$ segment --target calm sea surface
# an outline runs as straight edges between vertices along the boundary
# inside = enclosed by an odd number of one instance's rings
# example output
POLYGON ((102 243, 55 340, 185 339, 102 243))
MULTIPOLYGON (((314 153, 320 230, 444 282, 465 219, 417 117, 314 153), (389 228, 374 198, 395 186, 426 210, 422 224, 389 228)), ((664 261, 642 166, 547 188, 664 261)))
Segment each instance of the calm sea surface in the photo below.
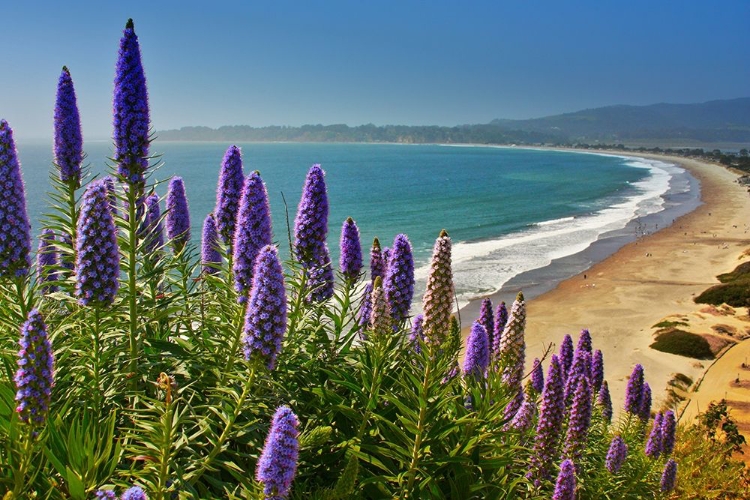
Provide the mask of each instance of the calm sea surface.
MULTIPOLYGON (((624 228, 629 221, 662 210, 667 193, 689 189, 681 168, 655 161, 600 155, 507 148, 426 145, 250 143, 237 145, 242 147, 245 173, 258 169, 269 190, 275 236, 284 255, 288 255, 286 204, 292 225, 307 170, 313 163, 320 163, 325 171, 330 203, 329 246, 335 263, 338 259, 338 239, 342 222, 349 216, 357 220, 365 250, 376 236, 388 247, 397 233, 407 233, 414 247, 418 278, 424 278, 434 239, 444 227, 454 240, 454 267, 457 291, 462 298, 490 293, 517 274, 549 264, 554 259, 582 251, 605 233, 624 228)), ((184 177, 191 211, 193 244, 199 244, 202 221, 215 205, 215 192, 220 163, 228 144, 155 142, 151 152, 162 154, 163 165, 153 174, 152 181, 178 175, 184 177)), ((52 159, 51 144, 18 143, 34 236, 40 233, 39 216, 48 210, 47 192, 52 159)), ((92 171, 106 173, 112 146, 107 142, 90 142, 85 145, 92 171)), ((166 182, 156 187, 159 195, 166 195, 166 182)))

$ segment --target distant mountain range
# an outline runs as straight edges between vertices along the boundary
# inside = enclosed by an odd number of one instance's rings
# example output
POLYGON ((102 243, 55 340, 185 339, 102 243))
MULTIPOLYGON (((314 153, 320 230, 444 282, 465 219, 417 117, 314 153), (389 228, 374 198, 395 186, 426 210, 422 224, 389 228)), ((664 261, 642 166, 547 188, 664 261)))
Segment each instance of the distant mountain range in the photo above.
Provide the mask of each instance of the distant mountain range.
POLYGON ((719 100, 696 104, 657 104, 645 106, 616 105, 534 119, 520 120, 497 119, 487 124, 463 125, 452 127, 438 126, 364 125, 351 127, 346 125, 306 125, 299 127, 275 126, 259 127, 241 126, 223 126, 216 129, 198 126, 156 132, 160 140, 245 142, 276 141, 301 142, 380 142, 413 143, 548 144, 601 143, 630 145, 651 142, 683 144, 750 143, 750 97, 729 100, 719 100))

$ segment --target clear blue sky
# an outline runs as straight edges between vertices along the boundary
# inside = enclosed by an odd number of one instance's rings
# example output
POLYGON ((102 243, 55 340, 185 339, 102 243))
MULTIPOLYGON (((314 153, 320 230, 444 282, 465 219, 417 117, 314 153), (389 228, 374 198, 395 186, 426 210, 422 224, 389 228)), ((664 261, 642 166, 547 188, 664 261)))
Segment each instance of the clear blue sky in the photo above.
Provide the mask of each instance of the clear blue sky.
POLYGON ((631 0, 626 2, 561 0, 423 1, 192 1, 152 0, 68 2, 4 1, 0 23, 4 49, 0 53, 0 117, 8 120, 19 138, 51 137, 55 86, 63 64, 70 68, 78 94, 85 137, 106 139, 111 133, 112 83, 119 39, 127 18, 132 16, 139 36, 150 93, 153 127, 158 130, 191 125, 298 125, 310 123, 441 124, 483 123, 496 118, 529 118, 613 104, 649 104, 657 102, 694 102, 750 96, 750 0, 631 0))

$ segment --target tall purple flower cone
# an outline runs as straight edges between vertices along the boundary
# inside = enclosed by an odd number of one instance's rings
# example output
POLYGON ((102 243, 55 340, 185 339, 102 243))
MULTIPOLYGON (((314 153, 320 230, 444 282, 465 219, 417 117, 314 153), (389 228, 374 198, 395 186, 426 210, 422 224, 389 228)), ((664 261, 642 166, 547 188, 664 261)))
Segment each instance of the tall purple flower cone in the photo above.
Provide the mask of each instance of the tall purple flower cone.
POLYGON ((492 350, 494 335, 494 315, 493 306, 490 298, 484 298, 481 305, 479 317, 479 321, 485 328, 488 334, 490 350, 492 350))
POLYGON ((662 445, 663 441, 662 428, 663 416, 661 413, 657 413, 654 419, 653 426, 645 447, 645 453, 649 458, 655 459, 659 457, 662 451, 662 445))
POLYGON ((643 422, 647 422, 650 417, 651 408, 652 402, 652 392, 650 386, 647 382, 643 382, 642 391, 640 405, 639 409, 638 414, 640 418, 643 422))
POLYGON ((370 253, 370 264, 371 280, 375 280, 375 278, 379 276, 383 278, 385 277, 386 269, 386 264, 378 238, 374 238, 370 253))
POLYGON ((409 337, 409 342, 417 353, 421 353, 421 344, 424 340, 423 325, 423 314, 419 314, 413 318, 412 328, 409 337))
POLYGON ((23 183, 12 130, 5 120, 0 120, 0 187, 0 253, 0 278, 20 277, 27 275, 31 264, 30 254, 31 248, 30 226, 27 214, 24 183, 23 183))
POLYGON ((359 231, 355 222, 350 216, 343 224, 341 233, 340 244, 340 270, 345 279, 350 283, 354 283, 359 279, 362 268, 362 252, 359 231))
POLYGON ((662 437, 662 445, 661 445, 663 456, 668 456, 673 452, 675 443, 676 421, 674 412, 671 410, 667 410, 664 415, 662 422, 662 427, 661 431, 662 437))
MULTIPOLYGON (((502 380, 512 392, 518 395, 522 390, 522 380, 524 373, 526 309, 523 293, 519 292, 516 299, 512 305, 508 321, 503 332, 502 337, 499 356, 503 362, 502 371, 502 380)), ((520 405, 521 399, 517 396, 505 410, 513 415, 520 405)))
POLYGON ((607 381, 604 381, 598 393, 597 398, 597 405, 601 408, 601 413, 603 417, 607 423, 611 422, 613 414, 613 410, 612 403, 607 381))
POLYGON ((39 283, 42 284, 41 291, 44 294, 57 292, 58 285, 46 284, 58 280, 57 272, 53 269, 58 265, 58 256, 56 246, 55 233, 50 229, 45 229, 40 239, 37 256, 37 274, 39 283))
POLYGON ((216 204, 214 214, 217 230, 222 242, 228 247, 232 245, 234 238, 236 219, 244 184, 244 178, 241 151, 237 146, 232 145, 226 151, 222 161, 218 182, 216 204))
POLYGON ((75 189, 80 186, 81 166, 83 159, 83 144, 79 112, 74 85, 67 67, 63 67, 58 83, 55 109, 54 114, 54 150, 55 164, 59 171, 60 179, 63 183, 72 184, 75 189))
POLYGON ((660 488, 661 492, 667 492, 671 491, 675 488, 676 482, 677 468, 677 464, 674 460, 670 458, 665 465, 662 474, 660 481, 660 488))
POLYGON ((552 500, 575 500, 576 496, 576 480, 574 463, 570 459, 566 459, 561 464, 559 473, 557 478, 552 500))
POLYGON ((559 354, 560 361, 564 379, 567 379, 573 360, 574 356, 574 351, 572 338, 567 333, 564 337, 560 347, 559 354))
POLYGON ((273 417, 270 429, 257 464, 256 473, 256 479, 264 485, 264 493, 266 500, 279 500, 288 498, 296 472, 299 453, 298 430, 299 423, 296 416, 288 406, 281 406, 276 411, 273 417))
POLYGON ((542 365, 539 359, 535 357, 531 376, 531 385, 534 391, 538 393, 542 393, 544 386, 544 377, 542 365))
POLYGON ((510 428, 523 432, 531 428, 536 411, 536 403, 525 398, 519 409, 509 424, 510 428))
POLYGON ((590 333, 588 329, 582 329, 580 333, 579 341, 577 347, 579 349, 584 350, 590 354, 592 353, 592 341, 590 333))
POLYGON ((628 448, 622 437, 618 435, 612 439, 611 443, 606 456, 605 466, 611 474, 616 474, 621 468, 624 463, 627 456, 628 448))
POLYGON ((434 245, 431 263, 426 285, 426 289, 423 298, 423 313, 424 317, 423 326, 424 336, 427 343, 438 346, 443 344, 448 336, 448 327, 453 307, 454 289, 451 264, 451 240, 446 231, 442 230, 434 245))
POLYGON ((598 393, 604 380, 604 367, 602 351, 597 349, 593 354, 591 359, 590 374, 590 379, 594 393, 598 393))
POLYGON ((76 294, 81 305, 90 306, 108 306, 113 302, 119 288, 120 260, 116 228, 112 217, 107 188, 102 180, 91 182, 84 193, 77 225, 75 274, 76 280, 76 294))
POLYGON ((495 323, 494 328, 492 349, 493 355, 498 355, 500 351, 500 347, 502 342, 502 333, 508 320, 508 310, 504 301, 498 305, 495 317, 495 323))
POLYGON ((625 410, 630 413, 636 415, 640 414, 644 380, 643 366, 639 364, 636 364, 628 381, 626 391, 625 406, 625 410))
POLYGON ((209 214, 204 221, 202 232, 202 247, 201 252, 202 272, 206 274, 214 274, 218 272, 221 261, 221 256, 218 248, 219 242, 219 238, 215 220, 213 214, 209 214))
POLYGON ((383 338, 389 335, 393 332, 392 323, 392 318, 390 314, 388 303, 385 296, 385 292, 382 286, 382 280, 379 276, 373 283, 372 299, 372 307, 370 317, 369 326, 375 338, 383 338))
POLYGON ((18 353, 17 369, 14 380, 17 389, 16 398, 17 406, 16 410, 22 422, 38 425, 43 424, 48 411, 51 398, 51 390, 54 384, 54 358, 52 348, 47 333, 47 328, 40 313, 34 309, 29 312, 27 320, 21 328, 20 349, 18 353))
POLYGON ((114 118, 114 140, 115 146, 114 159, 118 165, 118 173, 123 180, 129 184, 143 184, 145 172, 148 166, 149 147, 150 143, 149 134, 150 118, 146 80, 142 64, 138 38, 135 33, 132 18, 127 23, 121 39, 114 84, 113 114, 114 118))
POLYGON ((578 384, 578 378, 584 378, 589 379, 590 371, 590 353, 583 349, 576 349, 572 364, 569 371, 565 387, 566 406, 572 403, 574 393, 578 384))
POLYGON ((282 266, 279 260, 277 250, 274 246, 269 245, 261 249, 257 257, 253 274, 252 287, 246 312, 243 333, 244 353, 247 360, 257 359, 263 362, 269 370, 274 370, 276 363, 276 359, 281 349, 283 337, 286 329, 287 319, 287 303, 282 266))
POLYGON ((373 283, 368 281, 365 286, 362 295, 361 303, 359 313, 359 324, 360 326, 368 324, 372 310, 372 295, 373 283))
POLYGON ((413 296, 414 284, 414 265, 411 244, 405 234, 399 234, 395 238, 383 285, 392 318, 397 323, 403 321, 408 317, 413 296))
POLYGON ((564 389, 561 369, 558 356, 553 353, 551 360, 544 389, 542 395, 539 418, 536 431, 536 435, 530 467, 527 477, 536 481, 549 477, 550 466, 557 456, 557 451, 560 440, 563 420, 565 416, 564 389))
POLYGON ((190 240, 190 217, 188 204, 183 178, 175 176, 170 180, 166 200, 166 224, 167 236, 175 254, 179 253, 190 240))
POLYGON ((108 195, 113 217, 117 215, 117 197, 114 179, 109 175, 102 178, 107 190, 108 195))
POLYGON ((146 198, 147 223, 145 243, 145 248, 147 253, 151 254, 155 252, 160 252, 164 244, 164 234, 161 213, 159 196, 155 192, 146 198))
POLYGON ((334 275, 329 253, 327 246, 324 246, 321 252, 321 261, 317 264, 306 270, 308 277, 307 289, 311 290, 307 298, 307 302, 323 302, 331 298, 334 293, 334 275))
POLYGON ((479 321, 475 321, 472 325, 468 340, 467 338, 466 353, 463 368, 464 376, 472 376, 477 380, 484 377, 490 360, 489 343, 487 332, 485 328, 479 321))
POLYGON ((306 268, 316 266, 323 262, 323 252, 325 247, 328 230, 328 221, 329 207, 326 187, 324 178, 325 174, 318 163, 311 167, 307 175, 296 217, 294 231, 295 235, 294 250, 298 261, 306 268))
POLYGON ((566 437, 563 449, 563 456, 569 458, 578 464, 586 446, 591 419, 592 410, 591 401, 592 403, 591 389, 587 377, 579 377, 573 400, 573 404, 571 408, 566 437))
POLYGON ((272 243, 272 231, 271 214, 266 187, 260 176, 259 172, 255 171, 246 178, 241 197, 234 235, 233 252, 233 265, 234 287, 238 295, 238 303, 244 303, 251 288, 256 257, 262 248, 272 243))

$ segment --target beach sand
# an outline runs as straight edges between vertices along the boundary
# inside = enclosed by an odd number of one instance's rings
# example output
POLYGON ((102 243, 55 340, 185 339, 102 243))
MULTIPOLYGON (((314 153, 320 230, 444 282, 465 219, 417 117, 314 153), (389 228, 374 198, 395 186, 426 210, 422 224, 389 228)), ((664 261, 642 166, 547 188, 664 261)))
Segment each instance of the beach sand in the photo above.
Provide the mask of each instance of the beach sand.
MULTIPOLYGON (((701 307, 693 302, 693 297, 717 282, 716 275, 733 270, 750 244, 750 193, 736 182, 739 175, 720 166, 680 157, 645 155, 634 156, 653 158, 678 164, 689 170, 700 182, 702 206, 679 218, 670 226, 634 241, 586 271, 562 282, 554 289, 527 302, 527 369, 535 357, 540 357, 550 344, 554 344, 555 353, 565 333, 571 334, 576 343, 580 329, 589 328, 595 349, 601 349, 604 355, 605 371, 616 410, 622 406, 627 379, 636 363, 644 365, 646 380, 652 388, 655 409, 665 401, 667 383, 678 372, 697 381, 710 363, 657 351, 648 347, 654 340, 654 325, 670 315, 692 313, 701 307)), ((477 316, 478 300, 461 310, 463 325, 467 325, 477 316)), ((500 293, 491 298, 497 305, 500 293)))

